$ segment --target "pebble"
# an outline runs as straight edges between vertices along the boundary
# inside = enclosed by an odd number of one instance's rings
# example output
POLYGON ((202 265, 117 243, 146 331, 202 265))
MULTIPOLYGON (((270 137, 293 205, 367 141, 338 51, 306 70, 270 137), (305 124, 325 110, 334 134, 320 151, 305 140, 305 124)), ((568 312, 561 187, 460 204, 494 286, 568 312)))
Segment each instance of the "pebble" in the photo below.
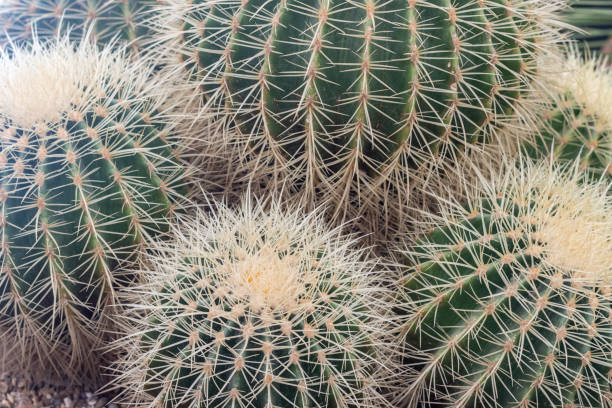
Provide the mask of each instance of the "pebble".
POLYGON ((109 402, 109 397, 96 394, 93 388, 83 387, 76 387, 68 385, 60 385, 50 384, 43 382, 39 383, 23 376, 10 373, 4 373, 0 372, 0 408, 122 408, 118 404, 109 402))

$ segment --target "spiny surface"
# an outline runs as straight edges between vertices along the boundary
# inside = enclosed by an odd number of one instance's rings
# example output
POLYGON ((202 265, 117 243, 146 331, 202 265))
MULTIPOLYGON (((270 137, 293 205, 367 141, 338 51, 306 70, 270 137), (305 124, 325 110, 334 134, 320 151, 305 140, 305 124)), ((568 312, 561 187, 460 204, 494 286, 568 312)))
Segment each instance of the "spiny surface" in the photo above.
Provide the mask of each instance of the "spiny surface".
POLYGON ((496 136, 494 131, 516 115, 528 115, 522 103, 529 98, 532 80, 537 76, 535 60, 540 51, 558 38, 551 12, 559 7, 561 1, 483 0, 300 1, 294 0, 198 1, 179 3, 163 23, 161 41, 167 41, 169 70, 184 69, 193 81, 188 86, 199 91, 209 112, 219 112, 227 123, 228 143, 240 145, 249 166, 277 171, 292 188, 306 195, 305 203, 321 199, 335 203, 337 216, 349 210, 349 203, 378 205, 390 188, 408 196, 411 183, 408 170, 427 166, 436 161, 452 160, 458 151, 496 136))
POLYGON ((43 360, 42 366, 63 372, 72 370, 76 373, 95 369, 89 365, 96 355, 90 351, 100 339, 100 326, 104 324, 105 307, 115 302, 115 291, 120 280, 116 267, 131 258, 135 247, 168 229, 167 220, 184 191, 182 171, 166 139, 168 128, 157 109, 159 102, 147 95, 145 84, 149 77, 148 70, 127 60, 124 54, 97 49, 87 43, 77 47, 65 40, 46 45, 33 44, 30 50, 14 49, 10 57, 3 54, 0 58, 0 322, 2 341, 15 347, 11 354, 27 366, 33 358, 43 360))
POLYGON ((612 228, 611 201, 602 185, 581 185, 578 171, 565 175, 566 170, 527 165, 522 168, 510 167, 506 174, 495 181, 484 185, 465 206, 447 204, 434 230, 413 248, 404 251, 407 269, 403 285, 408 299, 403 329, 406 347, 406 364, 411 372, 401 399, 404 406, 493 407, 610 407, 612 403, 611 381, 612 377, 612 266, 612 228))
POLYGON ((10 48, 10 44, 21 45, 32 42, 34 36, 43 39, 56 38, 67 33, 75 40, 81 40, 87 36, 95 43, 103 45, 114 39, 123 42, 128 43, 133 51, 138 51, 150 33, 148 23, 155 0, 3 0, 0 4, 0 48, 10 48))
POLYGON ((390 367, 390 348, 381 342, 385 332, 384 312, 386 290, 374 284, 374 279, 385 281, 384 272, 372 262, 362 260, 364 252, 351 249, 354 241, 326 228, 319 216, 282 212, 276 203, 267 211, 258 203, 245 202, 237 211, 219 206, 213 215, 198 214, 175 233, 177 241, 158 245, 149 259, 150 268, 142 272, 148 283, 128 290, 126 302, 131 305, 129 318, 124 321, 125 339, 119 342, 119 348, 127 351, 124 361, 119 364, 117 384, 126 388, 130 403, 147 406, 229 407, 378 407, 387 406, 375 389, 384 383, 378 367, 390 367))
POLYGON ((586 59, 578 55, 576 51, 570 51, 568 56, 560 60, 555 56, 545 63, 555 65, 546 81, 551 92, 549 99, 550 107, 545 107, 542 119, 532 137, 524 139, 532 141, 525 144, 525 151, 532 157, 548 157, 554 161, 569 162, 577 161, 587 176, 591 178, 608 178, 612 176, 612 109, 612 74, 606 60, 595 58, 586 59))

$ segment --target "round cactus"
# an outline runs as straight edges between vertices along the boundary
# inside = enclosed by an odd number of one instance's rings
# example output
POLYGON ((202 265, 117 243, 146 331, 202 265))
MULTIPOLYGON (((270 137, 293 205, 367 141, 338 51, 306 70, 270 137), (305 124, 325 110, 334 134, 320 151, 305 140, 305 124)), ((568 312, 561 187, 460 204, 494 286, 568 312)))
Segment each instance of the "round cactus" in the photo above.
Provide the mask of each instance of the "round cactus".
POLYGON ((6 0, 0 3, 0 48, 7 48, 11 43, 19 45, 26 42, 31 43, 34 35, 41 39, 55 38, 69 32, 72 39, 80 40, 87 36, 94 42, 103 45, 116 38, 129 44, 134 51, 138 51, 142 41, 150 32, 146 22, 151 17, 147 13, 155 2, 154 0, 95 0, 91 1, 77 0, 6 0))
POLYGON ((435 228, 414 247, 404 252, 407 270, 403 284, 409 299, 403 324, 406 348, 406 362, 412 370, 401 398, 405 406, 500 407, 609 407, 612 402, 612 268, 609 263, 612 256, 612 204, 603 186, 595 184, 580 185, 578 171, 565 174, 566 170, 528 164, 519 169, 511 167, 501 179, 483 186, 465 206, 447 204, 435 228))
POLYGON ((114 303, 119 278, 116 268, 130 259, 137 246, 144 240, 168 230, 168 219, 185 192, 183 173, 167 139, 169 127, 157 109, 159 102, 145 92, 150 70, 128 61, 125 55, 83 44, 76 48, 66 40, 47 45, 33 44, 29 51, 15 48, 10 57, 0 56, 0 322, 2 340, 22 349, 15 352, 26 363, 32 356, 59 370, 85 370, 93 357, 90 347, 97 342, 107 305, 114 303))
POLYGON ((126 337, 119 343, 126 356, 117 371, 121 374, 117 383, 126 388, 132 403, 148 406, 224 407, 228 406, 271 407, 375 407, 387 406, 374 388, 383 381, 378 367, 390 354, 380 339, 385 330, 382 314, 386 290, 372 285, 373 279, 385 279, 372 261, 362 261, 363 251, 351 249, 354 239, 326 229, 320 217, 312 215, 303 218, 296 212, 282 212, 275 203, 267 211, 258 203, 246 201, 239 211, 217 206, 215 216, 199 213, 176 232, 177 241, 158 245, 148 260, 150 265, 143 273, 146 283, 128 290, 126 303, 133 305, 130 316, 125 322, 126 337))
POLYGON ((583 59, 574 51, 570 51, 568 56, 559 62, 554 56, 552 65, 556 67, 557 72, 552 72, 546 79, 551 91, 551 104, 544 107, 542 118, 529 142, 525 144, 525 150, 528 155, 538 158, 545 156, 555 161, 568 162, 579 161, 581 169, 591 178, 612 177, 612 112, 610 108, 612 101, 612 72, 604 59, 583 59))
POLYGON ((241 147, 248 165, 279 173, 293 190, 305 193, 308 203, 319 197, 334 202, 338 215, 348 210, 349 202, 378 204, 390 190, 406 194, 412 183, 407 171, 425 166, 494 135, 496 129, 518 114, 529 114, 522 109, 536 71, 536 55, 557 37, 551 12, 559 6, 560 1, 492 0, 425 0, 313 2, 249 0, 197 1, 180 4, 163 23, 163 39, 168 41, 169 69, 184 68, 197 86, 189 84, 190 89, 198 89, 209 111, 222 113, 230 143, 245 142, 241 147))

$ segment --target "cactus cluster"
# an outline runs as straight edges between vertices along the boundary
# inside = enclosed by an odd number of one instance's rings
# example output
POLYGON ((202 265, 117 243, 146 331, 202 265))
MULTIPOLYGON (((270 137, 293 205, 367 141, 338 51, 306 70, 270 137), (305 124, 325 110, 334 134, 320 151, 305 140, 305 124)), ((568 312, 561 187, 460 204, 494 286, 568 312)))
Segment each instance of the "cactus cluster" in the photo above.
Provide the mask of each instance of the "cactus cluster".
POLYGON ((248 169, 269 171, 279 175, 287 188, 304 196, 306 202, 331 202, 337 215, 351 213, 350 207, 355 204, 358 213, 369 204, 378 205, 391 191, 403 200, 415 181, 409 171, 429 166, 434 162, 450 162, 466 149, 496 138, 496 131, 518 115, 529 115, 523 104, 530 99, 533 79, 538 77, 536 57, 559 37, 551 14, 561 5, 559 1, 491 0, 410 0, 346 2, 312 1, 195 1, 187 3, 178 1, 162 22, 160 38, 166 42, 169 70, 186 70, 183 86, 198 90, 209 113, 221 115, 228 143, 239 145, 248 169))
POLYGON ((437 227, 414 246, 404 251, 406 270, 403 286, 410 301, 404 313, 402 330, 406 347, 406 363, 412 370, 401 398, 405 406, 494 407, 609 407, 612 403, 612 268, 609 263, 612 256, 612 204, 603 184, 580 184, 580 172, 544 166, 524 165, 518 168, 510 168, 504 176, 481 187, 464 206, 448 204, 437 221, 437 227))
POLYGON ((173 153, 167 127, 158 108, 160 102, 145 90, 150 70, 128 60, 125 53, 98 49, 86 43, 76 47, 65 40, 44 45, 35 41, 28 50, 15 48, 10 55, 2 54, 0 59, 0 336, 3 342, 13 345, 24 364, 36 358, 58 370, 75 369, 76 374, 94 355, 90 349, 100 341, 100 330, 109 306, 114 303, 121 278, 117 271, 118 267, 131 259, 136 248, 152 236, 168 230, 168 219, 185 193, 183 170, 173 153))
POLYGON ((0 363, 44 377, 65 377, 77 383, 95 382, 116 393, 116 401, 137 407, 162 408, 612 408, 612 75, 606 61, 582 56, 564 41, 569 27, 561 21, 565 0, 0 0, 0 363))
POLYGON ((109 43, 113 40, 127 43, 135 53, 143 46, 143 42, 149 33, 148 21, 151 17, 151 10, 156 1, 152 0, 6 0, 0 3, 0 48, 10 49, 12 45, 21 45, 31 43, 36 36, 40 39, 55 38, 68 34, 75 40, 81 40, 87 38, 93 42, 102 45, 109 43))
POLYGON ((194 220, 175 231, 177 242, 157 244, 146 271, 146 282, 127 291, 127 303, 134 306, 124 324, 127 334, 120 347, 129 351, 119 367, 121 384, 128 387, 138 403, 146 406, 237 407, 380 407, 385 405, 375 387, 381 385, 380 376, 372 377, 388 351, 379 341, 386 328, 382 316, 386 289, 373 284, 374 280, 384 281, 384 271, 372 261, 363 260, 364 251, 351 249, 355 240, 324 226, 320 216, 281 211, 276 204, 265 210, 261 202, 245 201, 241 208, 234 210, 218 205, 213 215, 199 213, 194 220))
POLYGON ((546 81, 551 93, 542 109, 542 119, 524 144, 524 152, 535 158, 548 158, 556 162, 572 162, 577 161, 587 177, 593 179, 612 177, 612 112, 609 107, 612 102, 612 75, 605 59, 580 57, 576 51, 569 51, 568 55, 561 57, 551 57, 552 61, 542 62, 549 66, 548 70, 556 70, 546 81))

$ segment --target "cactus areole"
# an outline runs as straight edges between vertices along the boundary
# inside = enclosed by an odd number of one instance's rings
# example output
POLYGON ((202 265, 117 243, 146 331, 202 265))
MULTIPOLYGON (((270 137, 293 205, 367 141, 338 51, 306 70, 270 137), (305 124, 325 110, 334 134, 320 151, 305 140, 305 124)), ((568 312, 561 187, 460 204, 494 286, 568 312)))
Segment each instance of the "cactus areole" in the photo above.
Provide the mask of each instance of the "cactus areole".
POLYGON ((442 150, 485 140, 484 129, 500 123, 516 112, 534 74, 534 59, 541 43, 547 43, 550 27, 541 21, 554 2, 545 3, 519 0, 423 0, 359 1, 235 0, 229 1, 195 2, 186 7, 181 18, 181 60, 198 80, 207 104, 234 115, 233 125, 291 168, 310 168, 307 178, 324 179, 336 173, 339 179, 352 180, 347 174, 363 173, 362 177, 388 177, 396 165, 418 166, 442 150))

